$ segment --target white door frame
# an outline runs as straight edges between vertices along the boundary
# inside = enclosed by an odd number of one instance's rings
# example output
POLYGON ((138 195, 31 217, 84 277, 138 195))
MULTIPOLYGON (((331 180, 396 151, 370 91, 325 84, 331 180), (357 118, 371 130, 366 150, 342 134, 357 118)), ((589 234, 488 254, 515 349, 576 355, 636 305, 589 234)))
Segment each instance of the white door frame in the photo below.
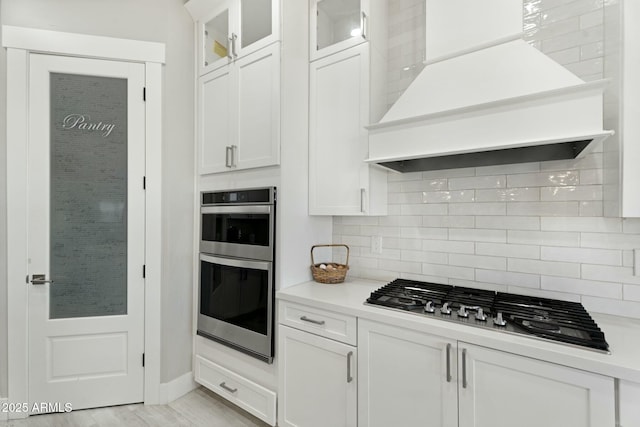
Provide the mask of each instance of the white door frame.
MULTIPOLYGON (((159 43, 104 37, 9 26, 2 26, 2 44, 7 50, 7 238, 8 336, 8 402, 19 404, 28 402, 28 289, 25 279, 28 273, 26 260, 28 255, 27 240, 27 197, 29 54, 33 52, 144 63, 146 92, 145 123, 146 138, 145 147, 146 180, 145 221, 145 261, 146 265, 144 331, 145 363, 144 404, 161 404, 160 394, 161 254, 161 157, 162 129, 162 66, 165 61, 165 44, 159 43)), ((24 418, 28 413, 12 412, 8 418, 24 418)))

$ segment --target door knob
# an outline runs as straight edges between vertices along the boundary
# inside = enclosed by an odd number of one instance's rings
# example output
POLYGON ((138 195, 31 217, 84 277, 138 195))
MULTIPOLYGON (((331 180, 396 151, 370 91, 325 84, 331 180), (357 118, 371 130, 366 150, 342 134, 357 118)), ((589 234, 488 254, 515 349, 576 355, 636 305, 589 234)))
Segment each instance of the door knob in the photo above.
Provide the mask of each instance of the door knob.
POLYGON ((47 283, 54 284, 53 280, 46 280, 46 275, 44 274, 34 274, 32 277, 31 284, 36 285, 43 285, 47 283))

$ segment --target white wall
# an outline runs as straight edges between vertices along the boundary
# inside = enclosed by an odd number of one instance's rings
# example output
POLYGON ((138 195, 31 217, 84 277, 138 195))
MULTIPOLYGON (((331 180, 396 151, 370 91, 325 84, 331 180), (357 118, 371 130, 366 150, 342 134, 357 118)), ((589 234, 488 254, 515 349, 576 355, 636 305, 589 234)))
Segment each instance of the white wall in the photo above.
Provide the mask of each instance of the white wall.
MULTIPOLYGON (((192 293, 193 177, 193 23, 183 6, 183 0, 113 0, 106 2, 75 0, 1 0, 0 24, 159 42, 166 43, 166 64, 164 68, 163 177, 163 220, 162 326, 161 382, 168 382, 191 370, 191 351, 192 347, 191 328, 192 293)), ((0 314, 0 396, 6 396, 7 349, 6 292, 6 247, 0 248, 0 314)), ((5 241, 6 215, 5 174, 6 168, 5 149, 4 102, 0 108, 0 222, 0 241, 5 241)), ((2 49, 0 56, 0 99, 5 99, 6 68, 4 64, 5 53, 2 49)))

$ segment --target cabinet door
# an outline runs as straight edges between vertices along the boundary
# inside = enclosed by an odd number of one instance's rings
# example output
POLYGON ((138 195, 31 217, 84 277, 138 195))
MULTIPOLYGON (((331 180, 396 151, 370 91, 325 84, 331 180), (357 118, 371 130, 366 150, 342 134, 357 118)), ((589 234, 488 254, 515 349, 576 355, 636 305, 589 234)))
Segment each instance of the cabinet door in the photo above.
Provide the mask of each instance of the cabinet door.
POLYGON ((238 169, 242 169, 273 165, 279 164, 280 144, 280 44, 276 43, 239 60, 234 64, 238 74, 238 118, 237 129, 238 135, 237 148, 234 147, 234 163, 238 169))
POLYGON ((640 422, 640 384, 622 380, 618 380, 619 418, 619 427, 630 427, 638 425, 640 422))
POLYGON ((310 0, 310 55, 312 61, 367 41, 368 37, 369 0, 310 0))
POLYGON ((357 427, 357 388, 356 369, 357 351, 354 347, 281 325, 279 329, 279 350, 280 358, 279 387, 280 391, 278 417, 280 426, 299 427, 357 427))
POLYGON ((197 24, 198 32, 198 52, 199 74, 201 75, 226 65, 233 59, 232 44, 232 23, 234 20, 234 11, 229 7, 230 3, 225 2, 199 20, 197 24))
POLYGON ((234 120, 235 115, 234 96, 233 90, 234 86, 231 66, 226 66, 199 78, 199 117, 198 121, 199 131, 199 146, 200 174, 214 173, 229 170, 232 164, 231 147, 235 140, 234 120))
POLYGON ((358 418, 360 427, 422 426, 458 427, 458 421, 456 359, 456 342, 440 337, 419 333, 404 329, 367 321, 359 319, 358 326, 359 353, 358 360, 358 418))
POLYGON ((280 0, 240 0, 237 4, 239 8, 237 28, 234 32, 237 37, 237 56, 239 58, 256 51, 278 40, 279 40, 280 22, 280 0))
POLYGON ((459 410, 461 427, 562 427, 615 427, 615 418, 614 379, 595 374, 495 350, 460 342, 459 347, 459 410))
POLYGON ((369 166, 363 162, 367 154, 367 132, 364 126, 369 121, 369 76, 368 72, 369 56, 368 46, 364 44, 310 63, 310 82, 309 187, 309 213, 317 215, 362 215, 366 213, 366 206, 369 176, 369 166))

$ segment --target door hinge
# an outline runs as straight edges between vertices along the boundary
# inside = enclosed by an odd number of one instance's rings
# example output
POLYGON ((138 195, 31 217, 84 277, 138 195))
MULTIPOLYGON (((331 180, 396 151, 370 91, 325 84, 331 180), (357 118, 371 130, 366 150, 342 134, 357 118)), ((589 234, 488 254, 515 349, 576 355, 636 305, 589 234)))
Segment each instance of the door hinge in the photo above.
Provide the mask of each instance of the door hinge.
POLYGON ((142 272, 143 278, 146 278, 146 265, 143 265, 143 269, 142 269, 143 271, 142 272))
POLYGON ((142 365, 144 368, 145 364, 145 353, 143 353, 142 356, 142 365))
POLYGON ((146 87, 143 87, 143 101, 146 101, 146 87))
POLYGON ((143 189, 146 190, 146 176, 143 176, 143 189))

